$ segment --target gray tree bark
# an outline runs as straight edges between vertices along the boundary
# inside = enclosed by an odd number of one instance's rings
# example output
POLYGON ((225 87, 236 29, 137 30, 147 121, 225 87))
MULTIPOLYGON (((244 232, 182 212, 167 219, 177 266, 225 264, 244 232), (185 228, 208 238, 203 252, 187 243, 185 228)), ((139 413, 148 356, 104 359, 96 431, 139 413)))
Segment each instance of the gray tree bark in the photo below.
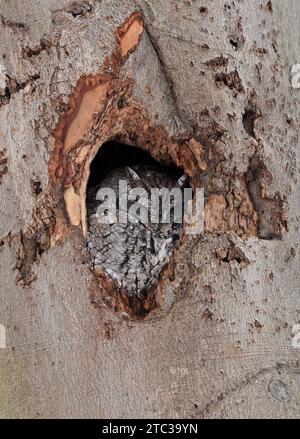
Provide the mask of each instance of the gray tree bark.
POLYGON ((6 333, 6 348, 0 347, 0 414, 2 418, 164 417, 179 418, 298 418, 300 414, 300 360, 295 325, 300 323, 299 225, 300 215, 299 182, 299 91, 291 86, 291 66, 300 62, 300 3, 296 0, 181 0, 124 0, 89 0, 72 3, 68 0, 1 0, 0 5, 0 63, 3 71, 0 89, 0 322, 6 333), (185 236, 156 289, 155 307, 144 320, 132 317, 128 303, 118 301, 105 283, 97 283, 89 268, 85 248, 86 225, 85 192, 90 163, 104 141, 114 137, 149 150, 157 160, 177 163, 189 176, 193 186, 205 187, 205 230, 201 236, 185 236))

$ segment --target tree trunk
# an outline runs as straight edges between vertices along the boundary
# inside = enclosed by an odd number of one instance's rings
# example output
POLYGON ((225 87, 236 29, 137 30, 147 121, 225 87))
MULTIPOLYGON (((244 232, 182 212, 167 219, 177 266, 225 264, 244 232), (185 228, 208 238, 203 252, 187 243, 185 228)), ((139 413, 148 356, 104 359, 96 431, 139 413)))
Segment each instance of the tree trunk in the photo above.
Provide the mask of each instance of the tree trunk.
POLYGON ((298 131, 300 116, 299 91, 291 87, 291 67, 299 62, 299 33, 300 3, 296 0, 185 0, 132 0, 32 1, 3 0, 0 4, 0 191, 0 318, 1 328, 0 359, 0 416, 4 418, 162 417, 181 418, 295 418, 300 416, 299 322, 299 222, 300 216, 298 131), (204 233, 183 237, 163 274, 151 300, 142 304, 148 315, 142 317, 102 279, 96 279, 89 266, 85 242, 87 232, 85 198, 90 165, 100 147, 110 138, 145 149, 159 162, 172 163, 184 170, 194 188, 205 187, 204 233))

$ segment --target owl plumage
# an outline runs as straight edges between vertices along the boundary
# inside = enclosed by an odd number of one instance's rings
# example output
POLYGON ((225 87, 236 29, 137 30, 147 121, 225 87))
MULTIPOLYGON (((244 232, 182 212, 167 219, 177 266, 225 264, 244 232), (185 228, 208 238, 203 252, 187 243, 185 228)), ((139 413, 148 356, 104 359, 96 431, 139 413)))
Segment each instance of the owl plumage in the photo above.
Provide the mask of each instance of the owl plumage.
MULTIPOLYGON (((87 195, 88 229, 87 245, 91 256, 91 262, 93 270, 98 267, 105 272, 108 277, 112 279, 117 289, 126 290, 129 296, 135 296, 140 298, 149 290, 157 284, 159 277, 171 254, 180 236, 182 224, 171 221, 164 223, 160 220, 157 224, 151 222, 151 211, 158 207, 150 204, 151 188, 166 188, 170 190, 174 188, 182 188, 184 184, 184 178, 178 179, 172 173, 158 167, 146 165, 136 165, 131 167, 124 166, 111 172, 96 186, 89 188, 87 195), (126 180, 128 189, 141 188, 146 190, 149 200, 147 208, 149 215, 149 222, 144 223, 129 216, 127 223, 114 222, 109 225, 98 222, 97 209, 104 200, 99 197, 99 189, 110 188, 114 190, 117 195, 117 214, 119 213, 120 201, 118 197, 120 180, 126 180)), ((174 207, 171 202, 170 207, 172 221, 172 211, 174 207)), ((139 203, 138 199, 129 202, 129 207, 132 202, 139 203)), ((161 202, 159 206, 161 219, 161 202)))

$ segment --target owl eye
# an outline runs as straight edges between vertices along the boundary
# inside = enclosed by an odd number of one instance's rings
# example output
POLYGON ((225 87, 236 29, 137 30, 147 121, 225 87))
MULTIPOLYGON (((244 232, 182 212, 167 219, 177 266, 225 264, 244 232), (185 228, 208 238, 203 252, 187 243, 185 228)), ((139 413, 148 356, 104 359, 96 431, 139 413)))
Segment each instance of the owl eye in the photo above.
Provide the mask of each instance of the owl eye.
POLYGON ((156 254, 155 247, 155 245, 154 240, 152 235, 151 234, 150 241, 150 248, 149 246, 150 251, 152 254, 156 254))
POLYGON ((177 233, 173 235, 172 238, 172 242, 175 243, 179 240, 180 237, 178 233, 177 233))

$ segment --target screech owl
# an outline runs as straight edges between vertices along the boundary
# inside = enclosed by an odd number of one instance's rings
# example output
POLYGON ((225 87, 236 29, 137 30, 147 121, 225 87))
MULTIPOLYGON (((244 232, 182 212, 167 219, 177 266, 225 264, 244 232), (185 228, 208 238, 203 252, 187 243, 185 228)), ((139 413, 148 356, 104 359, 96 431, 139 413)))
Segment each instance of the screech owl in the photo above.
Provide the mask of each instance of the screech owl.
MULTIPOLYGON (((182 191, 186 181, 184 175, 179 179, 172 173, 158 167, 146 165, 136 165, 131 167, 125 166, 116 169, 111 172, 97 185, 88 189, 87 198, 88 226, 88 235, 87 244, 91 257, 92 269, 99 267, 112 279, 116 287, 127 291, 128 295, 140 298, 158 282, 161 271, 167 262, 180 236, 182 224, 171 221, 165 223, 160 222, 156 223, 151 223, 151 212, 158 208, 161 219, 161 203, 153 205, 150 201, 151 188, 165 188, 169 189, 178 188, 182 191), (110 224, 101 224, 98 220, 97 209, 105 200, 99 196, 99 189, 108 188, 113 189, 117 195, 117 215, 121 204, 119 198, 119 180, 127 181, 128 190, 136 188, 145 188, 149 201, 146 208, 141 201, 141 208, 147 209, 149 216, 149 223, 144 223, 129 216, 127 224, 114 221, 110 224)), ((175 205, 171 202, 169 206, 171 220, 175 205)), ((128 207, 134 202, 139 205, 139 198, 128 201, 128 207)))

